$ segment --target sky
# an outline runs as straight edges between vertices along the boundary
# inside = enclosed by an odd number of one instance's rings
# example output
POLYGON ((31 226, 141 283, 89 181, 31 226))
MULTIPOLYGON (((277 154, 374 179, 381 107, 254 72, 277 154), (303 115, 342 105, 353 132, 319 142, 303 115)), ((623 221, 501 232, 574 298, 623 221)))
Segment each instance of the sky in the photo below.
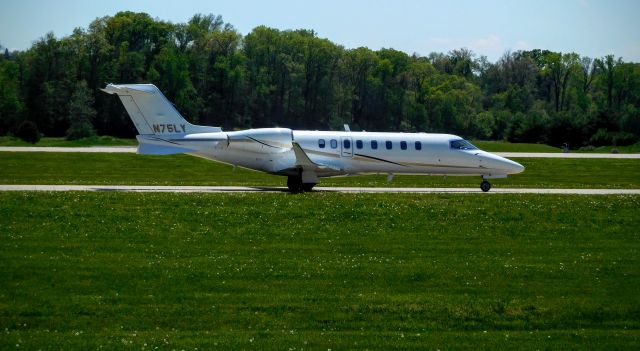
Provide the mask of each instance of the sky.
POLYGON ((231 24, 244 35, 260 24, 282 30, 293 29, 312 29, 321 37, 348 48, 367 47, 371 49, 390 48, 425 56, 432 52, 446 52, 465 47, 495 63, 507 50, 545 49, 562 52, 575 52, 583 56, 600 57, 610 54, 621 57, 627 62, 640 62, 640 0, 451 0, 368 0, 323 0, 319 1, 289 0, 252 1, 246 0, 99 0, 0 0, 0 45, 9 49, 26 50, 36 40, 51 31, 59 38, 70 35, 75 27, 87 28, 94 19, 122 11, 146 12, 154 18, 175 23, 186 23, 195 13, 222 15, 224 21, 231 24))

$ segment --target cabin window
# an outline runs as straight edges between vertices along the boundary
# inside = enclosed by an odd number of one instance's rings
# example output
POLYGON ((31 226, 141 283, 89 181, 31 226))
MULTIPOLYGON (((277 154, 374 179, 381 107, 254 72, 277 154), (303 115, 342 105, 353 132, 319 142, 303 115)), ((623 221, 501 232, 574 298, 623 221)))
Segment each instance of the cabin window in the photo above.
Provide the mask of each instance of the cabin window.
POLYGON ((454 149, 465 150, 474 150, 478 148, 474 146, 474 145, 467 141, 462 139, 458 139, 460 140, 451 140, 450 143, 450 148, 454 149))
POLYGON ((338 145, 337 140, 335 139, 331 139, 330 141, 330 145, 332 149, 336 149, 338 145))
POLYGON ((401 149, 403 150, 407 150, 407 142, 405 141, 401 141, 400 144, 401 149))
POLYGON ((343 142, 343 148, 346 149, 350 149, 351 147, 351 141, 348 139, 344 139, 343 142))
POLYGON ((363 147, 363 141, 361 140, 356 140, 356 145, 357 149, 362 149, 363 147))
POLYGON ((376 140, 372 140, 371 143, 371 149, 373 149, 374 150, 378 148, 378 142, 376 140))
POLYGON ((420 141, 416 141, 415 144, 415 149, 417 150, 421 150, 422 148, 421 142, 420 141))
POLYGON ((318 143, 319 148, 325 148, 326 144, 325 146, 325 141, 324 139, 320 139, 319 138, 318 143))
POLYGON ((386 148, 387 150, 391 150, 392 148, 392 143, 391 141, 387 141, 385 142, 386 148))

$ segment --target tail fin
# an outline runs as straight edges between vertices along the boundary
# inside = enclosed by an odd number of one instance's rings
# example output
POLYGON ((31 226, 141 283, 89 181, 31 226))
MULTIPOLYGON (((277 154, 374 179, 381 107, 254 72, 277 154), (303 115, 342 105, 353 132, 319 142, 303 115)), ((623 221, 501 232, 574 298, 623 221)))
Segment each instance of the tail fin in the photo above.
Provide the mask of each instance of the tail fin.
POLYGON ((186 121, 169 101, 155 85, 151 84, 126 84, 120 85, 108 84, 102 91, 111 94, 117 94, 122 102, 140 135, 156 135, 179 134, 220 132, 222 128, 205 126, 193 125, 186 121))

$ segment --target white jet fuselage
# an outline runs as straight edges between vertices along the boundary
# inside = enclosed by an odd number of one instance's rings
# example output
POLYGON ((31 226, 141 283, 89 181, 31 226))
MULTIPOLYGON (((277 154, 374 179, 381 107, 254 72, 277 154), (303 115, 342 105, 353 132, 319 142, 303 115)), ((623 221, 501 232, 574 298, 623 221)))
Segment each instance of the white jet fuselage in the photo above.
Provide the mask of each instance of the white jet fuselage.
POLYGON ((200 133, 171 138, 165 141, 193 150, 188 153, 206 158, 265 172, 283 175, 295 175, 296 157, 292 144, 296 142, 315 164, 329 166, 316 172, 319 177, 374 173, 449 175, 478 175, 487 178, 499 178, 524 170, 520 164, 496 155, 474 148, 453 148, 450 142, 463 140, 455 135, 422 133, 395 133, 328 131, 297 131, 285 128, 265 128, 232 132, 200 133))
POLYGON ((484 180, 481 185, 482 191, 488 191, 491 186, 485 179, 503 178, 508 175, 522 172, 524 167, 515 162, 478 149, 458 136, 447 134, 330 131, 300 131, 283 128, 265 128, 226 132, 218 127, 194 125, 186 121, 160 91, 157 87, 151 84, 130 84, 118 85, 110 84, 102 91, 118 95, 138 132, 138 153, 160 155, 186 153, 247 168, 288 177, 287 186, 293 191, 310 190, 323 177, 372 173, 450 175, 480 175, 484 180))

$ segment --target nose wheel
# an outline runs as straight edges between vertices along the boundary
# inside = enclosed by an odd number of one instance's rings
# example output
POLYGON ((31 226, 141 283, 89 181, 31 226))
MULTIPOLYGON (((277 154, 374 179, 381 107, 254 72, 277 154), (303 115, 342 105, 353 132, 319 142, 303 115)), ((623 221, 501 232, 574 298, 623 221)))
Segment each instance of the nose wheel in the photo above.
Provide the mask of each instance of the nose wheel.
POLYGON ((480 189, 484 192, 488 192, 491 188, 491 183, 485 180, 484 179, 480 185, 480 189))

